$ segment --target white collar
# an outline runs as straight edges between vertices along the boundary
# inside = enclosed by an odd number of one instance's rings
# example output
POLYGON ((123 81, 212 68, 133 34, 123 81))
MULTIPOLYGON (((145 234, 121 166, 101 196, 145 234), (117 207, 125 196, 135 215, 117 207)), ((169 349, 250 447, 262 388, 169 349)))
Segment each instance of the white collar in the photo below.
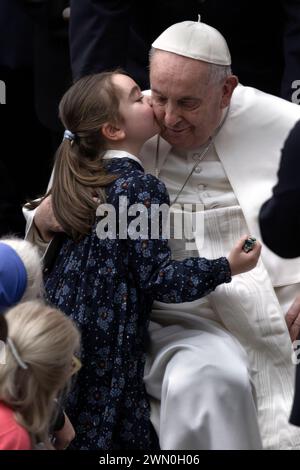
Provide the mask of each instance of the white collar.
POLYGON ((127 158, 133 160, 137 162, 143 167, 141 160, 137 157, 125 151, 119 150, 109 150, 107 151, 106 151, 103 157, 104 160, 116 158, 127 158))

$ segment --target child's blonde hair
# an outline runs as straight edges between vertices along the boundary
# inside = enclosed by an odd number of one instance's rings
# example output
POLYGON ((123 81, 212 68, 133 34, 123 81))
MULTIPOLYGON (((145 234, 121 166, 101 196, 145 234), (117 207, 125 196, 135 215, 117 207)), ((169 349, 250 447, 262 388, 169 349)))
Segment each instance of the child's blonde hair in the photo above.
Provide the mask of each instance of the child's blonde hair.
POLYGON ((9 346, 6 347, 6 364, 0 366, 0 399, 14 410, 18 422, 27 429, 31 437, 33 445, 37 442, 42 441, 47 444, 48 440, 50 422, 54 412, 55 404, 54 400, 57 396, 70 382, 72 366, 72 358, 75 351, 79 349, 80 337, 78 330, 71 320, 60 311, 39 301, 28 301, 20 304, 8 311, 5 316, 8 324, 8 336, 12 341, 20 358, 27 368, 23 369, 19 364, 9 346))

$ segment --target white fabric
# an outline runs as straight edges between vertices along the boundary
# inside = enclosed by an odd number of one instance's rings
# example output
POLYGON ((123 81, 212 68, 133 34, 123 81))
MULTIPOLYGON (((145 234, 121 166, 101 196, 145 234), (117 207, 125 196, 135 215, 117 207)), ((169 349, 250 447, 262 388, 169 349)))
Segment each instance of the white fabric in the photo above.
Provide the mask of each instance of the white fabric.
MULTIPOLYGON (((196 203, 203 204, 206 210, 218 207, 225 207, 237 205, 238 201, 228 180, 222 164, 218 158, 214 146, 212 146, 201 163, 196 168, 190 178, 189 182, 184 188, 180 196, 180 201, 184 204, 191 204, 196 203)), ((159 177, 167 186, 170 196, 171 203, 175 198, 186 177, 191 171, 201 152, 197 149, 189 152, 175 151, 172 148, 172 154, 165 161, 163 168, 160 169, 159 177)))
MULTIPOLYGON (((232 283, 220 286, 208 297, 214 311, 220 318, 224 326, 238 339, 245 349, 253 372, 253 378, 257 395, 259 424, 265 448, 290 448, 298 446, 300 442, 300 430, 288 424, 288 420, 293 398, 294 374, 294 367, 291 361, 291 355, 292 351, 289 336, 281 309, 262 261, 252 272, 233 277, 232 283)), ((209 258, 214 258, 228 252, 235 242, 247 230, 240 206, 206 211, 206 234, 205 239, 206 243, 200 253, 209 258)))
MULTIPOLYGON (((220 286, 209 296, 199 301, 187 304, 173 305, 155 303, 153 311, 154 326, 151 333, 153 346, 147 365, 146 387, 152 397, 152 420, 160 436, 162 448, 183 449, 214 448, 259 448, 259 438, 249 392, 243 394, 245 401, 241 403, 242 383, 232 380, 232 355, 239 358, 239 376, 244 378, 247 365, 246 356, 239 352, 234 337, 238 339, 245 349, 250 363, 249 371, 256 388, 260 429, 265 448, 281 449, 298 448, 300 443, 300 430, 288 424, 293 391, 294 370, 291 360, 292 350, 282 311, 272 288, 271 276, 275 285, 284 286, 277 289, 282 301, 287 305, 292 301, 300 280, 300 271, 296 262, 283 260, 265 251, 263 259, 269 273, 262 262, 252 272, 235 277, 232 283, 220 286), (206 375, 215 367, 216 357, 221 357, 220 362, 214 373, 216 390, 232 389, 232 400, 205 388, 206 375), (219 344, 226 343, 229 352, 213 356, 211 350, 220 351, 219 344), (231 411, 238 406, 241 420, 228 418, 231 411), (222 412, 214 413, 220 399, 223 404, 222 412), (272 272, 272 265, 276 265, 277 273, 272 272), (159 399, 161 399, 161 413, 159 413, 159 399)), ((194 174, 181 197, 181 202, 202 202, 205 207, 206 244, 201 250, 201 255, 211 257, 225 255, 240 235, 246 233, 258 236, 257 217, 260 204, 268 197, 275 182, 280 151, 288 132, 300 115, 299 107, 240 85, 234 94, 229 115, 215 142, 215 147, 200 165, 200 172, 194 174), (247 226, 243 214, 247 216, 247 226)), ((165 181, 173 199, 189 171, 195 152, 174 152, 167 143, 162 141, 157 165, 160 170, 159 177, 165 181)), ((150 160, 155 151, 156 143, 153 138, 144 148, 145 163, 155 174, 155 159, 150 160)), ((174 254, 177 259, 194 253, 184 253, 184 242, 180 254, 180 241, 176 241, 174 254)))
MULTIPOLYGON (((196 321, 193 313, 188 313, 188 306, 171 305, 173 316, 162 310, 162 306, 157 303, 153 313, 154 320, 157 313, 159 321, 165 312, 171 324, 163 327, 153 323, 150 330, 153 341, 152 357, 155 362, 147 365, 145 379, 147 390, 151 397, 151 419, 160 438, 161 449, 185 450, 230 449, 261 449, 261 443, 256 416, 255 402, 251 390, 251 379, 249 375, 245 353, 234 338, 212 321, 202 319, 199 315, 196 321), (181 317, 184 312, 185 324, 179 326, 177 315, 181 317)), ((200 311, 206 311, 204 302, 200 311)))
POLYGON ((231 56, 225 39, 216 29, 202 22, 184 21, 173 25, 166 29, 152 44, 153 48, 178 54, 179 55, 219 65, 231 65, 231 56))
POLYGON ((109 150, 107 151, 106 151, 103 157, 103 160, 106 160, 114 158, 128 158, 137 162, 142 166, 143 166, 141 161, 139 158, 132 154, 125 151, 117 150, 109 150))

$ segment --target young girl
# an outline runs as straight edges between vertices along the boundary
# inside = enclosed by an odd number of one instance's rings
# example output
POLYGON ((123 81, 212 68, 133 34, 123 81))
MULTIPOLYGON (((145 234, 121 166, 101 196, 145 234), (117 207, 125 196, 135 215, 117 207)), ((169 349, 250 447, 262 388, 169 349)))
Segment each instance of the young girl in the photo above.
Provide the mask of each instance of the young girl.
POLYGON ((43 442, 48 449, 52 448, 49 439, 50 426, 56 407, 55 400, 69 382, 75 365, 74 353, 79 347, 79 332, 70 319, 61 312, 38 301, 29 301, 20 304, 8 311, 5 316, 8 326, 8 336, 6 340, 6 356, 5 364, 0 364, 0 450, 30 450, 38 443, 43 442))
MULTIPOLYGON (((0 338, 2 346, 7 340, 8 330, 4 312, 20 302, 24 302, 28 300, 36 300, 43 297, 42 262, 37 248, 32 244, 27 241, 14 237, 0 239, 0 338)), ((67 447, 75 435, 74 430, 68 418, 60 407, 58 402, 56 402, 55 419, 51 428, 51 432, 55 440, 55 449, 61 449, 67 447)), ((4 352, 0 350, 0 354, 4 352)))
POLYGON ((54 214, 69 237, 64 242, 53 267, 45 282, 48 299, 75 320, 82 333, 82 368, 75 388, 68 401, 67 410, 76 430, 75 449, 155 449, 159 445, 150 421, 149 403, 143 381, 148 325, 153 299, 165 302, 189 302, 207 294, 223 282, 230 282, 232 275, 251 269, 256 265, 260 250, 259 244, 248 255, 242 251, 243 239, 231 252, 228 258, 209 260, 202 258, 190 258, 181 262, 172 261, 167 239, 163 237, 161 222, 158 228, 159 237, 151 237, 151 204, 170 204, 165 185, 151 175, 146 175, 137 156, 144 142, 159 131, 150 103, 132 79, 118 71, 85 77, 74 84, 64 96, 60 104, 60 117, 66 129, 65 138, 57 152, 53 182, 51 191, 54 214), (107 230, 107 238, 99 229, 102 215, 96 216, 97 205, 103 200, 116 210, 117 219, 113 225, 116 235, 107 230), (128 208, 139 203, 140 210, 146 218, 148 231, 137 236, 131 236, 133 216, 124 212, 124 200, 128 208), (119 232, 118 213, 128 216, 127 234, 119 232))

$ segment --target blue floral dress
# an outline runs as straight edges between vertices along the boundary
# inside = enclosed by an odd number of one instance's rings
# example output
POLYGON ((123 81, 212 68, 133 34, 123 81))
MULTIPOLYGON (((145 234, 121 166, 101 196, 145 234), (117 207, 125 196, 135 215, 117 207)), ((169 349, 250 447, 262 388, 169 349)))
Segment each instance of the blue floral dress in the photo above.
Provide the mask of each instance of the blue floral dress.
MULTIPOLYGON (((148 326, 153 299, 165 302, 183 302, 192 301, 212 291, 220 284, 231 280, 230 268, 226 258, 207 260, 203 258, 190 258, 183 261, 172 261, 167 239, 162 238, 161 226, 159 239, 130 238, 98 239, 97 226, 103 217, 97 217, 93 231, 78 243, 66 238, 63 243, 52 270, 45 278, 45 285, 48 301, 58 307, 74 320, 82 333, 82 349, 81 358, 83 366, 79 373, 74 388, 68 397, 66 411, 76 431, 73 449, 138 449, 149 450, 158 448, 157 438, 150 422, 150 407, 143 380, 146 349, 148 342, 148 326)), ((118 216, 120 199, 127 200, 128 206, 141 203, 145 208, 150 228, 151 204, 169 204, 169 197, 164 184, 150 174, 146 175, 138 162, 128 158, 107 160, 107 171, 119 176, 106 190, 107 203, 113 205, 118 216)), ((135 217, 131 216, 127 218, 129 225, 135 217)))

